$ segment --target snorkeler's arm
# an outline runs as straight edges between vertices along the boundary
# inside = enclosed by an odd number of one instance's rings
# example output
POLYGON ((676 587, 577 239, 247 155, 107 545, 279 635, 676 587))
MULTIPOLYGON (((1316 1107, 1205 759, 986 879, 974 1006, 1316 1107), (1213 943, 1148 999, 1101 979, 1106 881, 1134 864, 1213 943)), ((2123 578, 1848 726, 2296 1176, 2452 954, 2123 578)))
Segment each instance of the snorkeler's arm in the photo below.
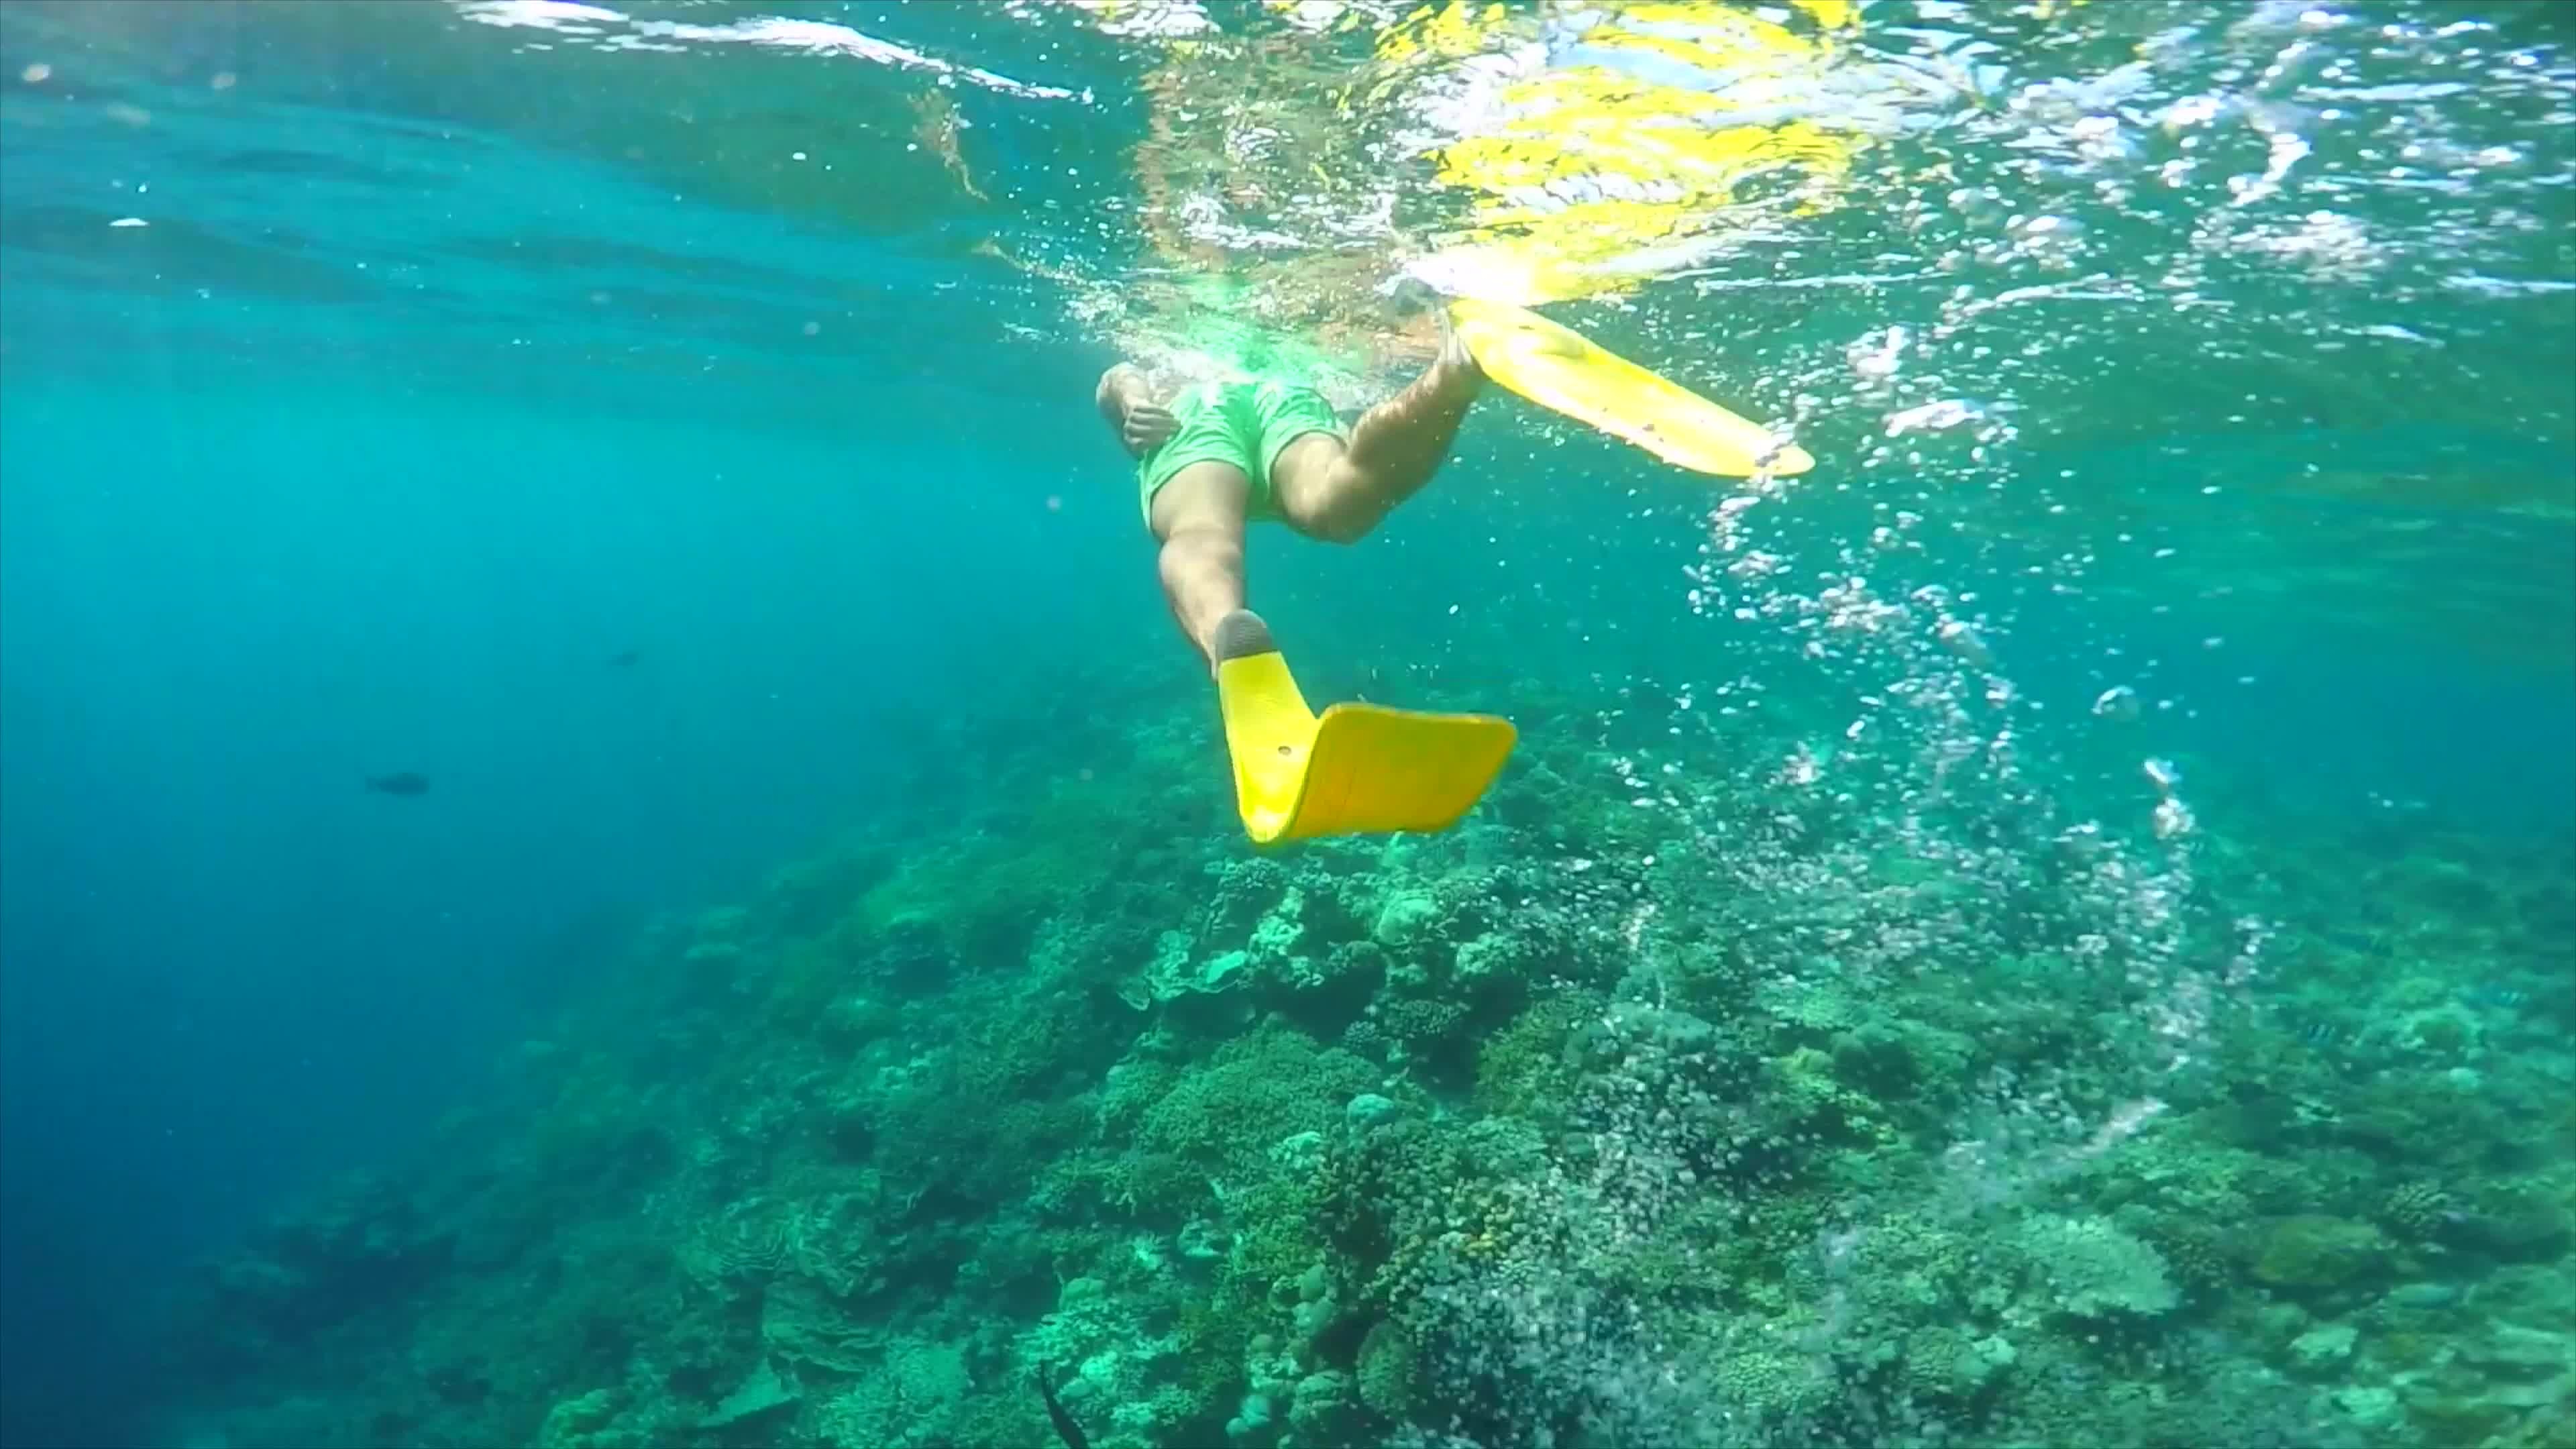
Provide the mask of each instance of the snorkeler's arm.
POLYGON ((1178 431, 1178 423, 1168 409, 1152 400, 1150 383, 1140 370, 1124 362, 1104 371, 1095 393, 1096 407, 1131 456, 1140 457, 1165 442, 1178 431))

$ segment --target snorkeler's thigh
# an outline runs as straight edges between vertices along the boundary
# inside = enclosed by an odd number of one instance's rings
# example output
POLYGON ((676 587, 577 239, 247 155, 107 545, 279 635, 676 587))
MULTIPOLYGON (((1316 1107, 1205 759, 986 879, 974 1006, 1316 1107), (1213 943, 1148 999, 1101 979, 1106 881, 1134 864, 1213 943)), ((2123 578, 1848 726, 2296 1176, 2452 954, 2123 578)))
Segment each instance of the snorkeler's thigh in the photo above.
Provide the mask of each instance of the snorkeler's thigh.
POLYGON ((1337 467, 1349 451, 1344 438, 1329 431, 1309 431, 1280 447, 1270 467, 1270 485, 1281 515, 1293 521, 1328 511, 1341 474, 1348 472, 1337 467))
POLYGON ((1156 492, 1151 502, 1150 525, 1155 538, 1168 539, 1175 532, 1186 528, 1227 527, 1240 531, 1246 523, 1252 484, 1242 468, 1230 462, 1207 460, 1189 464, 1175 473, 1156 492))

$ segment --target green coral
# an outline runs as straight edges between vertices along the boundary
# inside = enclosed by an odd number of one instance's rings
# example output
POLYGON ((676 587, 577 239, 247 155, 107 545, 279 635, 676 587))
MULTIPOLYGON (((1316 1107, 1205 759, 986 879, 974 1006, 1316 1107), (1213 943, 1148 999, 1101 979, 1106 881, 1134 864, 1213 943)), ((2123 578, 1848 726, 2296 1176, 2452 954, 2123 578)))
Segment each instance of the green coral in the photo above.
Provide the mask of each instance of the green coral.
POLYGON ((1969 1290, 1980 1247, 1977 1237, 1960 1227, 1923 1214, 1899 1213, 1880 1218, 1858 1234, 1852 1252, 1851 1274, 1856 1295, 1875 1314, 1892 1323, 1956 1318, 1969 1290))
POLYGON ((1124 1141, 1139 1130, 1148 1111, 1167 1096, 1182 1078, 1179 1070, 1168 1062, 1131 1058, 1112 1065, 1105 1074, 1095 1101, 1095 1116, 1103 1135, 1113 1141, 1124 1141))
POLYGON ((1757 990, 1756 1001, 1760 1009, 1799 1034, 1810 1044, 1820 1044, 1835 1034, 1859 1026, 1864 1018, 1861 1007, 1831 983, 1832 972, 1819 979, 1801 978, 1764 981, 1757 990))
POLYGON ((2325 1214, 2297 1214, 2275 1220, 2261 1227, 2251 1266, 2252 1275, 2262 1283, 2291 1292, 2322 1297, 2357 1294, 2388 1275, 2393 1246, 2374 1225, 2325 1214))
POLYGON ((1385 1034, 1405 1045, 1408 1056, 1436 1050, 1463 1024, 1467 1015, 1466 1007, 1454 1001, 1435 999, 1405 998, 1382 1003, 1377 1012, 1378 1025, 1385 1034))
POLYGON ((632 1429, 621 1429, 618 1422, 625 1407, 625 1397, 617 1390, 602 1388, 556 1403, 548 1412, 534 1440, 535 1449, 643 1449, 651 1440, 632 1429))
MULTIPOLYGON (((887 1338, 875 1358, 846 1386, 823 1403, 814 1417, 822 1442, 838 1449, 928 1449, 937 1445, 977 1442, 963 1431, 974 1421, 1011 1423, 1018 1438, 1037 1429, 1028 1421, 1024 1397, 1014 1392, 1006 1397, 1021 1407, 1017 1414, 1004 1413, 1002 1405, 974 1404, 974 1387, 962 1345, 905 1336, 887 1338)), ((780 1443, 783 1437, 773 1434, 765 1442, 780 1443)))
POLYGON ((2172 1310, 2179 1300, 2163 1260, 2154 1249, 2102 1219, 2081 1219, 2042 1213, 2022 1221, 2013 1242, 2052 1309, 2080 1318, 2152 1317, 2172 1310))
POLYGON ((1304 921, 1305 895, 1301 889, 1290 885, 1275 905, 1257 921, 1246 943, 1246 952, 1255 962, 1274 963, 1285 962, 1307 935, 1304 921))
POLYGON ((1208 914, 1212 923, 1222 929, 1241 930, 1270 910, 1293 891, 1288 871, 1280 862, 1260 855, 1210 865, 1209 870, 1216 880, 1209 896, 1208 914))
POLYGON ((1377 912, 1370 933, 1375 942, 1389 951, 1400 951, 1412 946, 1430 934, 1439 916, 1439 904, 1429 892, 1407 890, 1390 894, 1377 912))
MULTIPOLYGON (((1191 959, 1197 942, 1189 933, 1166 929, 1158 934, 1154 951, 1133 979, 1120 985, 1121 998, 1137 1010, 1144 1010, 1159 1002, 1172 1000, 1196 991, 1219 990, 1233 973, 1213 962, 1206 968, 1194 968, 1191 959)), ((1241 953, 1236 953, 1235 966, 1242 963, 1241 953)))
POLYGON ((1881 1107, 1867 1095, 1848 1086, 1838 1077, 1834 1057, 1815 1047, 1800 1047, 1765 1063, 1764 1088, 1765 1107, 1787 1130, 1884 1139, 1889 1132, 1881 1107))
POLYGON ((1752 1350, 1730 1354, 1717 1363, 1713 1380, 1722 1398, 1757 1422, 1804 1421, 1828 1405, 1837 1394, 1837 1385, 1829 1366, 1820 1360, 1771 1350, 1752 1350))
POLYGON ((1295 1385, 1287 1414, 1290 1436, 1281 1441, 1282 1449, 1331 1449, 1360 1442, 1368 1419, 1349 1373, 1327 1369, 1308 1374, 1295 1385))
POLYGON ((1361 1342, 1353 1372, 1361 1400, 1374 1412, 1393 1421, 1408 1418, 1420 1399, 1422 1372, 1420 1351, 1410 1335, 1395 1322, 1382 1320, 1373 1326, 1361 1342))
POLYGON ((1543 1121, 1560 1118, 1572 1096, 1574 1073, 1566 1059, 1566 1045, 1581 1021, 1601 1011, 1602 1000, 1592 993, 1568 992, 1541 998, 1488 1038, 1479 1049, 1474 1090, 1477 1105, 1495 1115, 1543 1121))
POLYGON ((1459 945, 1453 958, 1453 979, 1462 983, 1473 983, 1489 977, 1524 979, 1533 974, 1544 959, 1545 953, 1541 944, 1527 936, 1509 931, 1489 931, 1459 945))
POLYGON ((2156 1216, 2139 1228, 2140 1235, 2162 1256, 2178 1285, 2198 1293, 2223 1292, 2240 1268, 2231 1250, 2227 1233, 2214 1225, 2188 1217, 2156 1216))
POLYGON ((1147 1146, 1170 1152, 1224 1175, 1246 1181, 1265 1173, 1273 1145, 1300 1132, 1326 1130, 1334 1125, 1349 1099, 1376 1086, 1378 1074, 1360 1059, 1337 1049, 1321 1049, 1301 1033, 1278 1027, 1267 1027, 1220 1047, 1207 1067, 1188 1073, 1144 1115, 1141 1138, 1147 1146))
POLYGON ((1962 1405, 1980 1397, 2018 1358, 2013 1346, 2000 1336, 1974 1337, 1967 1331, 1949 1324, 1920 1327, 1907 1336, 1904 1352, 1904 1369, 1908 1391, 1917 1398, 1962 1405))
POLYGON ((2403 1238, 2418 1242, 2429 1240, 2441 1231, 2454 1210, 2450 1196, 2436 1184, 2421 1181, 2402 1184, 2390 1192, 2382 1204, 2381 1217, 2391 1230, 2403 1238))

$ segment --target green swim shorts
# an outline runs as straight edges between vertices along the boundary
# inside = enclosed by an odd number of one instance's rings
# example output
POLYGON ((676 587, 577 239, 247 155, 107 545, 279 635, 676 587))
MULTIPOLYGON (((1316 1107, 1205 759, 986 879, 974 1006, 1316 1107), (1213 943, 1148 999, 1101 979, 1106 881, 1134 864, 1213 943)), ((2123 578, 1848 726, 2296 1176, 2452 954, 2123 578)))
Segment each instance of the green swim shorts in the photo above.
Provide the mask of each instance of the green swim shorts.
POLYGON ((1189 388, 1169 407, 1179 430, 1141 460, 1138 470, 1140 502, 1149 529, 1154 495, 1183 468, 1204 461, 1228 462, 1243 471, 1251 483, 1248 519, 1275 522, 1282 517, 1273 498, 1271 470, 1279 454, 1296 439, 1317 431, 1342 438, 1346 433, 1330 404, 1314 389, 1269 379, 1252 382, 1205 383, 1189 388))

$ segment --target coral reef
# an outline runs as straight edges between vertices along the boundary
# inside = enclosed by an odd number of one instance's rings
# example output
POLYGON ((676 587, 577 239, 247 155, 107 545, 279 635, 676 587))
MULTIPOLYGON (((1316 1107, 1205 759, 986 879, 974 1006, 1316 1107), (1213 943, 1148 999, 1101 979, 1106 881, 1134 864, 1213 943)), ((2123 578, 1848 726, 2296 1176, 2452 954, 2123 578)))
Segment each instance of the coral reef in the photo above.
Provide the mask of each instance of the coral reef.
POLYGON ((1329 841, 1246 859, 1189 725, 1157 719, 1129 736, 1130 769, 1208 786, 1154 825, 1041 754, 997 755, 990 806, 891 815, 741 901, 661 922, 626 977, 511 1060, 426 1152, 316 1200, 202 1272, 169 1339, 173 1410, 241 1445, 915 1446, 1047 1443, 1038 1374, 1100 1447, 1688 1443, 2449 1445, 2536 1449, 2576 1430, 2576 1127, 2565 877, 2464 834, 2423 833, 2397 865, 2282 816, 2263 840, 2101 827, 1957 750, 1974 681, 1917 670, 1913 711, 1812 779, 1811 720, 1693 717, 1739 765, 1661 768, 1659 735, 1590 700, 1533 692, 1530 741, 1488 808, 1443 837, 1329 841), (2304 861, 2295 883, 2247 862, 2304 861))

